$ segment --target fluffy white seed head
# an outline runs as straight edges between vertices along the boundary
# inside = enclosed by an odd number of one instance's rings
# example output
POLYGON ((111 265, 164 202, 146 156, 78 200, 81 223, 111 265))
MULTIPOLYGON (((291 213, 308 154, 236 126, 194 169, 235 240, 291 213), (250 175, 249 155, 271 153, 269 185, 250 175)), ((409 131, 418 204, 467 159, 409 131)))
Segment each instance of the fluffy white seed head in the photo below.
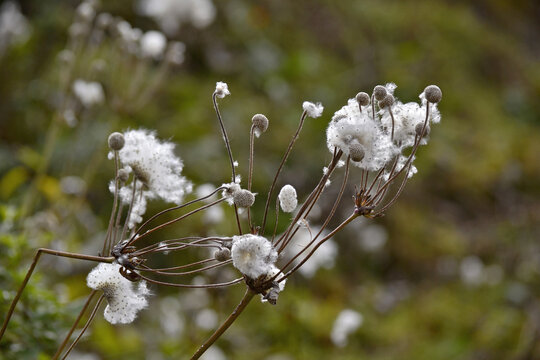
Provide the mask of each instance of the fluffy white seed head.
POLYGON ((262 275, 268 274, 273 268, 274 263, 277 259, 277 253, 270 242, 265 237, 249 234, 238 236, 234 236, 232 241, 231 256, 233 261, 233 265, 243 274, 253 279, 256 279, 262 275))
POLYGON ((125 324, 133 322, 136 317, 138 312, 147 306, 147 297, 150 293, 144 281, 139 282, 136 287, 133 283, 123 277, 119 272, 121 266, 118 264, 112 264, 100 263, 87 275, 87 286, 93 290, 102 290, 109 304, 105 307, 104 315, 105 319, 113 324, 125 324))
POLYGON ((303 109, 307 114, 309 117, 313 118, 317 118, 321 116, 324 109, 323 105, 320 103, 314 103, 306 101, 304 102, 303 103, 303 109))
POLYGON ((267 130, 269 124, 269 120, 268 119, 265 115, 261 114, 257 114, 252 117, 252 123, 254 131, 255 136, 258 137, 267 130))
POLYGON ((230 95, 230 91, 229 91, 227 83, 223 82, 217 82, 216 85, 215 93, 218 98, 223 98, 226 96, 230 95))
POLYGON ((141 37, 140 41, 140 45, 141 53, 143 57, 152 58, 157 60, 162 58, 164 52, 167 45, 167 40, 163 33, 153 30, 147 32, 141 37))
MULTIPOLYGON (((364 152, 362 160, 354 163, 355 166, 371 171, 377 171, 390 162, 398 150, 391 140, 389 134, 382 129, 379 122, 372 119, 368 112, 360 112, 359 106, 356 99, 350 99, 347 105, 335 113, 327 129, 327 144, 330 152, 333 153, 336 148, 342 151, 346 155, 350 155, 350 149, 356 150, 362 145, 364 152)), ((357 152, 354 156, 360 158, 357 152)))
POLYGON ((119 152, 119 156, 121 163, 125 166, 129 166, 137 178, 137 182, 145 184, 146 195, 150 198, 158 197, 166 201, 178 204, 182 201, 185 194, 191 192, 192 186, 190 182, 180 175, 183 168, 183 163, 174 153, 175 144, 157 139, 155 133, 144 129, 131 130, 124 133, 125 145, 119 152))
POLYGON ((288 185, 283 186, 278 196, 281 208, 284 212, 288 213, 293 212, 296 208, 298 204, 297 195, 295 188, 291 185, 287 184, 288 185))

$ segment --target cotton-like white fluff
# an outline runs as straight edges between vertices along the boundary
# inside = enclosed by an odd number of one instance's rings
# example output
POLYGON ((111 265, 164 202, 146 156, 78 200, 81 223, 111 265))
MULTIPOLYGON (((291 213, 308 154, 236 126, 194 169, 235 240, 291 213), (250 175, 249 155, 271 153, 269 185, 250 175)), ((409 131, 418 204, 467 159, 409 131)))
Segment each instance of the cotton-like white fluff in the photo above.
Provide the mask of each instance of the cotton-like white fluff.
POLYGON ((304 101, 302 106, 304 111, 306 112, 309 117, 313 118, 317 118, 321 116, 324 109, 323 105, 320 103, 314 103, 306 101, 304 101))
POLYGON ((158 140, 154 132, 143 129, 131 130, 124 133, 125 143, 124 147, 119 151, 119 157, 121 162, 124 166, 128 166, 137 178, 137 182, 144 184, 145 196, 150 199, 158 197, 166 201, 178 204, 182 202, 184 195, 192 191, 192 184, 180 175, 183 168, 183 162, 174 154, 174 149, 175 145, 172 143, 158 140))
POLYGON ((362 160, 353 164, 363 169, 370 171, 377 171, 387 164, 400 151, 392 142, 389 133, 380 128, 378 123, 371 118, 366 111, 360 112, 358 103, 356 99, 349 99, 348 104, 335 113, 327 129, 327 146, 332 154, 335 148, 342 150, 345 155, 349 155, 349 147, 352 145, 360 145, 364 151, 364 156, 362 160))
POLYGON ((233 265, 242 273, 253 279, 255 279, 262 275, 267 274, 274 268, 274 264, 277 259, 277 253, 270 242, 265 237, 249 234, 238 236, 233 236, 231 252, 231 256, 233 261, 233 265))
POLYGON ((278 196, 281 208, 284 212, 289 213, 295 210, 298 204, 297 198, 297 194, 295 189, 292 185, 286 184, 288 185, 283 186, 278 196))
POLYGON ((228 88, 228 84, 224 82, 217 82, 215 92, 217 97, 219 98, 223 98, 226 96, 230 95, 230 92, 228 88))
MULTIPOLYGON (((405 104, 398 102, 392 107, 392 111, 394 118, 394 140, 398 145, 402 149, 413 146, 416 134, 416 125, 424 125, 426 110, 418 104, 413 102, 405 104)), ((383 111, 383 115, 380 122, 391 132, 392 120, 389 112, 384 110, 383 111)), ((424 139, 421 144, 427 143, 424 139)))
POLYGON ((161 59, 164 53, 167 43, 166 37, 161 32, 157 31, 148 31, 142 36, 140 40, 141 52, 144 57, 149 57, 155 59, 161 59))
POLYGON ((147 306, 147 297, 150 293, 144 281, 139 282, 136 286, 131 282, 123 277, 118 270, 122 267, 118 264, 112 264, 100 263, 87 275, 87 286, 95 290, 102 290, 108 302, 104 312, 104 316, 106 320, 113 324, 125 324, 133 322, 136 317, 138 312, 147 306))
POLYGON ((334 323, 331 334, 331 339, 334 344, 339 347, 343 347, 347 345, 348 341, 348 336, 355 331, 362 325, 363 321, 363 316, 358 312, 351 309, 345 309, 338 315, 334 323))
POLYGON ((190 23, 197 28, 202 28, 206 27, 212 23, 216 15, 216 10, 212 0, 139 0, 137 10, 140 15, 147 16, 153 18, 167 34, 172 35, 176 34, 183 23, 190 23))
POLYGON ((74 81, 72 88, 75 95, 79 100, 85 107, 90 107, 94 105, 102 103, 104 100, 104 93, 102 85, 98 82, 88 82, 82 79, 78 79, 74 81))

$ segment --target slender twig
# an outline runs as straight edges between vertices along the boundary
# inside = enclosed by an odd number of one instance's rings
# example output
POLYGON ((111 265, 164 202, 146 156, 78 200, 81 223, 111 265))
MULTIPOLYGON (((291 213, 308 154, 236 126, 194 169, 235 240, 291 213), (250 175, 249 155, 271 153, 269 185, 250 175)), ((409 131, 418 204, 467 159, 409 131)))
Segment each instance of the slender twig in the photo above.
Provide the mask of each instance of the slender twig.
POLYGON ((118 155, 118 151, 114 151, 115 165, 115 188, 113 204, 113 209, 112 209, 106 235, 102 252, 103 255, 108 255, 110 252, 110 248, 113 241, 112 236, 112 232, 114 224, 114 217, 117 210, 119 190, 119 183, 118 174, 119 164, 118 155))
MULTIPOLYGON (((230 143, 219 109, 217 101, 217 94, 215 91, 212 96, 213 105, 216 113, 225 144, 227 151, 231 167, 232 177, 232 182, 234 183, 236 182, 236 178, 234 162, 230 145, 230 143)), ((238 210, 236 205, 234 205, 234 209, 238 228, 240 236, 242 234, 242 230, 239 217, 238 210)))
POLYGON ((272 197, 272 193, 276 185, 277 180, 286 161, 295 143, 299 136, 299 134, 302 129, 307 113, 305 110, 302 114, 298 127, 294 135, 289 144, 276 173, 273 180, 267 196, 267 200, 265 206, 264 214, 261 229, 261 234, 264 234, 270 201, 272 197))
POLYGON ((195 203, 206 199, 209 198, 218 192, 224 189, 224 187, 219 187, 209 194, 200 198, 193 200, 183 204, 166 209, 159 212, 154 215, 147 220, 136 230, 134 235, 132 236, 130 240, 131 240, 138 234, 140 234, 141 230, 149 223, 158 217, 162 215, 171 211, 178 210, 195 203))
POLYGON ((80 340, 82 336, 86 331, 93 320, 99 308, 105 297, 105 295, 101 295, 101 296, 98 300, 90 316, 85 325, 77 337, 68 349, 62 358, 62 360, 66 359, 67 357, 80 340))
POLYGON ((144 276, 140 274, 138 274, 139 277, 149 282, 154 284, 174 287, 185 288, 213 288, 224 287, 232 285, 239 283, 245 279, 243 278, 238 278, 228 282, 212 284, 203 284, 199 285, 189 284, 181 284, 164 282, 152 279, 144 276))
POLYGON ((185 218, 190 216, 198 212, 215 205, 225 200, 225 198, 220 198, 220 199, 191 211, 177 218, 164 223, 153 228, 142 234, 138 237, 134 237, 128 242, 126 246, 130 245, 139 240, 151 234, 156 231, 173 224, 184 219, 185 218))
POLYGON ((191 358, 191 360, 199 359, 202 354, 218 339, 232 324, 240 315, 244 310, 253 298, 255 294, 252 290, 248 287, 241 301, 225 321, 201 346, 191 358))
POLYGON ((61 344, 54 355, 52 359, 52 360, 56 360, 61 354, 64 348, 67 344, 70 338, 77 326, 86 311, 97 291, 96 290, 92 290, 84 305, 72 326, 61 344))
POLYGON ((21 296, 23 291, 27 284, 42 254, 46 254, 63 257, 85 260, 97 262, 111 263, 115 259, 112 257, 105 257, 86 255, 66 252, 62 251, 42 248, 38 249, 30 267, 10 306, 7 313, 2 327, 0 330, 0 341, 4 334, 15 308, 21 296))

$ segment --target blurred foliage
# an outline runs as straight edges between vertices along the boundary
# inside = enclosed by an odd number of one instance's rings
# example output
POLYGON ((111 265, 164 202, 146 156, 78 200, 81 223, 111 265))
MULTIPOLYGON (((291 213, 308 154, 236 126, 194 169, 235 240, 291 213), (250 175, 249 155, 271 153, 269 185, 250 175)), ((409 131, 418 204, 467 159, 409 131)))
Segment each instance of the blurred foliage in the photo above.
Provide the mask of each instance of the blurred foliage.
MULTIPOLYGON (((76 127, 65 126, 57 109, 61 87, 57 55, 65 46, 77 1, 20 1, 32 29, 28 41, 12 46, 0 56, 0 193, 2 220, 0 239, 0 313, 4 314, 38 247, 44 246, 91 254, 98 253, 112 204, 107 187, 114 165, 106 159, 106 138, 110 131, 141 127, 156 129, 160 137, 173 139, 185 164, 184 174, 196 184, 228 182, 228 164, 210 100, 216 81, 227 81, 232 95, 220 103, 241 173, 246 174, 251 115, 264 112, 270 120, 270 130, 257 140, 254 186, 262 198, 297 123, 303 100, 322 101, 326 108, 322 119, 308 120, 281 179, 282 183, 292 183, 302 195, 312 188, 330 157, 325 142, 325 127, 332 114, 357 93, 391 81, 399 85, 396 94, 403 101, 414 101, 427 84, 437 84, 443 91, 441 124, 433 128, 429 146, 421 148, 416 163, 419 171, 384 218, 373 221, 385 228, 388 238, 382 247, 370 252, 362 244, 362 234, 369 222, 358 223, 338 236, 339 254, 335 268, 319 270, 314 278, 291 277, 275 308, 255 301, 217 344, 228 359, 531 359, 540 358, 540 242, 540 82, 539 2, 494 0, 422 1, 216 1, 217 17, 211 26, 201 30, 185 24, 175 39, 186 43, 186 61, 163 81, 143 107, 125 87, 137 69, 116 53, 115 44, 104 44, 90 57, 78 56, 74 72, 103 82, 107 103, 89 111, 81 111, 76 127), (347 347, 335 347, 329 337, 335 317, 346 307, 362 312, 364 324, 350 336, 347 347), (84 180, 85 188, 73 194, 63 190, 62 179, 75 175, 84 180), (58 124, 47 170, 40 174, 46 155, 47 135, 58 124), (22 203, 33 186, 37 189, 27 218, 20 217, 22 203), (94 59, 106 60, 105 72, 90 75, 94 59)), ((112 327, 99 315, 77 350, 106 359, 154 359, 187 358, 211 332, 197 325, 196 317, 203 309, 212 308, 222 321, 242 295, 241 287, 222 290, 198 291, 155 288, 150 307, 133 325, 112 327)), ((84 280, 92 264, 44 256, 24 295, 0 348, 4 359, 34 359, 51 355, 73 321, 89 291, 84 280)), ((145 30, 158 28, 153 21, 135 14, 133 1, 103 1, 102 8, 145 30)), ((180 234, 204 234, 210 232, 199 216, 160 235, 166 238, 180 234)), ((232 216, 210 231, 224 235, 235 232, 232 216)), ((338 212, 341 219, 351 211, 353 204, 345 197, 338 212)), ((148 63, 142 79, 151 79, 160 68, 148 63)), ((262 215, 263 201, 256 204, 253 213, 262 215)), ((149 215, 165 206, 152 203, 149 215)), ((151 84, 143 80, 141 91, 151 84)))

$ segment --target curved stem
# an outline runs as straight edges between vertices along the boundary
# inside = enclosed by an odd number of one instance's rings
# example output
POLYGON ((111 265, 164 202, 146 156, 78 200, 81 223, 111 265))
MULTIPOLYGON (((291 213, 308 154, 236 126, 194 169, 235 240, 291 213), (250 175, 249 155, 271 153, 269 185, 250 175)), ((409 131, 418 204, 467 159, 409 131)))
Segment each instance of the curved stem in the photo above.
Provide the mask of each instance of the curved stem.
POLYGON ((101 296, 98 300, 89 318, 80 333, 68 349, 62 358, 62 360, 66 359, 67 357, 80 340, 82 336, 86 331, 93 320, 101 304, 105 297, 105 295, 101 295, 101 296))
MULTIPOLYGON (((231 167, 232 175, 232 182, 235 183, 236 178, 234 162, 230 145, 230 142, 221 116, 217 102, 217 95, 215 91, 212 96, 213 105, 216 113, 225 144, 227 151, 231 167)), ((238 228, 239 230, 239 234, 242 235, 242 230, 239 217, 238 210, 236 205, 234 205, 235 214, 238 228)))
POLYGON ((255 294, 252 290, 248 287, 241 301, 234 310, 225 321, 201 346, 191 358, 191 360, 199 359, 202 354, 225 332, 240 315, 244 310, 252 299, 255 294))
POLYGON ((305 110, 302 114, 299 125, 294 135, 289 144, 285 154, 284 155, 277 171, 274 177, 273 181, 269 190, 265 207, 263 219, 261 229, 261 234, 264 234, 269 206, 273 191, 277 182, 277 180, 286 161, 295 143, 299 136, 299 134, 302 129, 307 113, 305 110))
POLYGON ((56 360, 61 354, 63 350, 77 326, 80 321, 86 310, 90 304, 93 298, 97 292, 96 290, 93 290, 90 294, 79 314, 76 319, 65 338, 53 356, 52 360, 56 360))
POLYGON ((21 296, 23 291, 27 284, 40 258, 42 253, 56 256, 79 259, 98 262, 112 263, 114 259, 113 257, 105 257, 86 255, 66 252, 48 249, 44 248, 39 248, 37 252, 33 259, 32 263, 27 273, 23 282, 19 288, 13 301, 12 302, 8 311, 2 327, 0 330, 0 341, 3 336, 17 304, 21 296))

